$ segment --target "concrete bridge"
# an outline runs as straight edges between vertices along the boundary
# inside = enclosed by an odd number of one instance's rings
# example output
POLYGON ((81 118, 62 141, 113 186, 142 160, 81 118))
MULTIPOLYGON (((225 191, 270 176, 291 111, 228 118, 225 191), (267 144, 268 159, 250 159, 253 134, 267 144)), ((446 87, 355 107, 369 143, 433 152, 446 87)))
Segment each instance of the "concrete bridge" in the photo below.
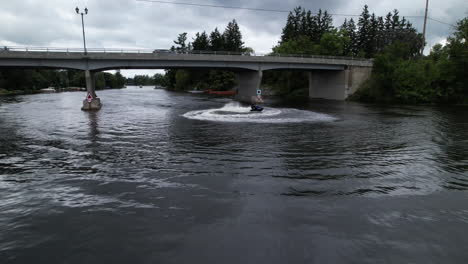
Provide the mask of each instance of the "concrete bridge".
POLYGON ((7 47, 0 51, 0 67, 29 68, 74 69, 85 71, 87 89, 92 98, 83 102, 83 110, 93 110, 100 109, 101 103, 95 92, 94 79, 94 74, 100 71, 116 69, 181 69, 202 68, 231 70, 237 74, 237 100, 246 102, 250 102, 251 98, 260 87, 263 71, 272 70, 294 70, 307 71, 309 78, 309 97, 339 100, 344 100, 350 95, 354 93, 361 83, 367 79, 370 75, 373 64, 372 60, 341 57, 312 56, 308 57, 296 56, 262 56, 222 53, 189 53, 183 54, 166 51, 134 50, 130 51, 116 50, 91 50, 86 55, 81 51, 61 49, 13 49, 7 47))

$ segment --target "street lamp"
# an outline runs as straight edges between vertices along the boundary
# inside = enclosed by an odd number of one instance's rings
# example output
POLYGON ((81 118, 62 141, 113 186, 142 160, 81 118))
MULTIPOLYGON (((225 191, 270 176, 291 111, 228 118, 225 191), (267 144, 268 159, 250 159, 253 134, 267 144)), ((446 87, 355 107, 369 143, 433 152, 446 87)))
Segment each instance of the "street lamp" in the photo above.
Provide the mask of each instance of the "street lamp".
POLYGON ((88 14, 88 10, 86 7, 84 10, 85 12, 84 13, 82 12, 80 13, 80 11, 78 7, 77 6, 75 10, 77 14, 80 14, 81 14, 82 22, 83 37, 84 45, 84 54, 87 55, 86 42, 84 26, 84 20, 83 16, 88 14))

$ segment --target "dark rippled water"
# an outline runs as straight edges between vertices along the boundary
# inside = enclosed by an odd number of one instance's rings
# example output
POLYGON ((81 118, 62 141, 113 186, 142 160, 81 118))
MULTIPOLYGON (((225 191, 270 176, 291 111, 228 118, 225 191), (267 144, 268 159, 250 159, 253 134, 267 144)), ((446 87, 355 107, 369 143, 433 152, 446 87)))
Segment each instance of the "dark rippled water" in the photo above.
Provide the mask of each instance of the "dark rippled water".
POLYGON ((0 98, 0 263, 466 263, 468 259, 468 108, 402 107, 381 107, 351 103, 314 101, 294 106, 271 102, 262 114, 253 113, 229 100, 172 93, 147 87, 99 92, 105 106, 99 113, 80 112, 83 93, 47 94, 0 98))

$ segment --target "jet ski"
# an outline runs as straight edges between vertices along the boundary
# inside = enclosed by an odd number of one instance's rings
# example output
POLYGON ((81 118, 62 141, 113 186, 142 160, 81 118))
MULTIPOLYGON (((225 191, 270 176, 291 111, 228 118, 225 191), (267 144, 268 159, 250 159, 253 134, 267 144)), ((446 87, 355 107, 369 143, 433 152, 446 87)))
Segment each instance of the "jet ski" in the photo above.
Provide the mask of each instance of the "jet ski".
POLYGON ((251 112, 262 112, 264 108, 260 106, 256 105, 252 105, 251 108, 251 112))

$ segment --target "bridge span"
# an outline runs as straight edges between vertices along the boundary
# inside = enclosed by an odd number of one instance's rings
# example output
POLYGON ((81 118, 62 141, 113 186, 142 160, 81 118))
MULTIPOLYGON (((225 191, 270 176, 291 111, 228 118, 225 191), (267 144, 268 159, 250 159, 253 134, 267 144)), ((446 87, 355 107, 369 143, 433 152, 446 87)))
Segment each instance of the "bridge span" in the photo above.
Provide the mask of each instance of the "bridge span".
POLYGON ((77 69, 85 72, 88 93, 93 97, 90 103, 86 99, 83 103, 83 110, 91 110, 100 109, 101 103, 95 92, 94 79, 94 74, 100 71, 116 69, 183 69, 202 68, 231 70, 237 74, 237 100, 246 102, 250 102, 252 96, 256 95, 256 91, 260 88, 263 72, 269 70, 294 70, 307 71, 309 78, 309 97, 339 100, 344 100, 356 90, 362 82, 366 80, 370 75, 373 64, 372 60, 341 57, 272 55, 262 56, 251 54, 211 53, 201 52, 179 53, 144 50, 133 50, 129 51, 117 50, 91 49, 89 53, 85 54, 81 51, 62 49, 45 49, 7 48, 0 50, 0 67, 23 68, 77 69))

